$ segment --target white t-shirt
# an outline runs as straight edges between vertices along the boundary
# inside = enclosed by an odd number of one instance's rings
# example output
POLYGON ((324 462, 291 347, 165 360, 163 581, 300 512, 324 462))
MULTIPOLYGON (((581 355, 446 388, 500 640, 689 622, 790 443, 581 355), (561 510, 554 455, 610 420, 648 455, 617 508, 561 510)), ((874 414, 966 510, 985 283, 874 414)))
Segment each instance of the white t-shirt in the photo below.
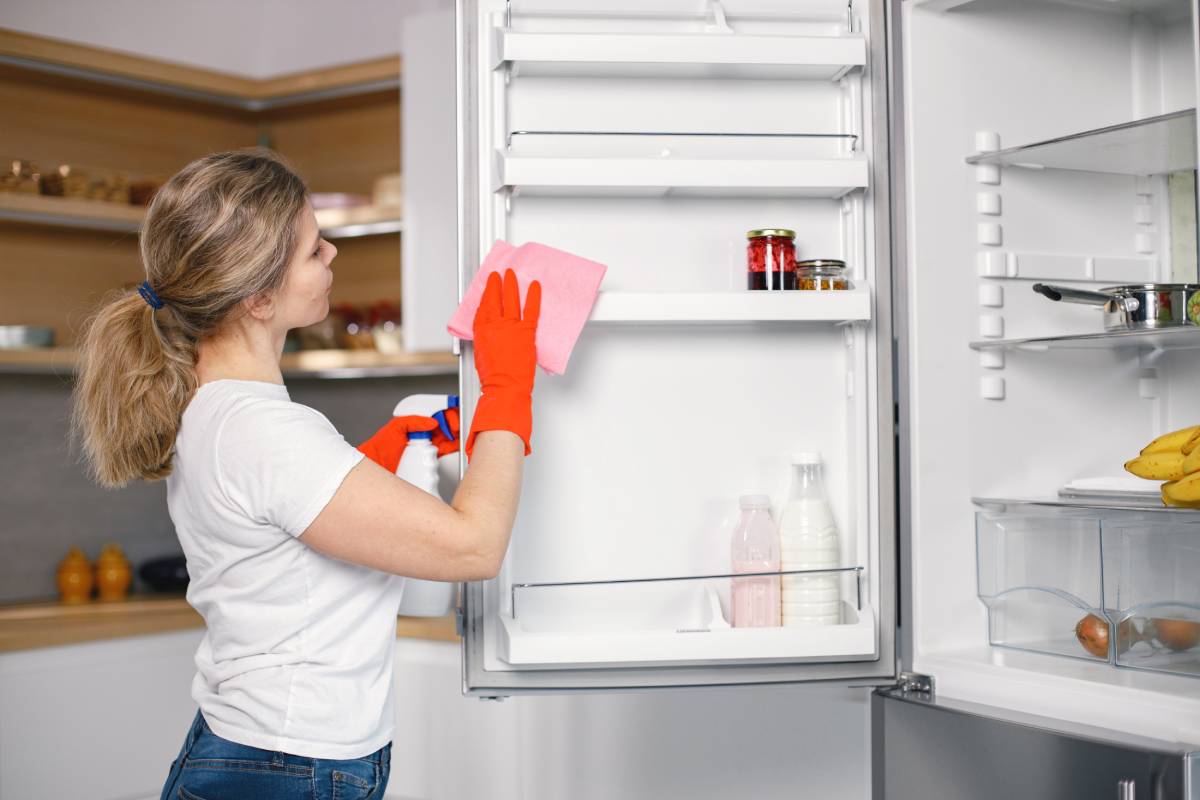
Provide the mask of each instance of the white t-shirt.
POLYGON ((309 757, 339 759, 364 757, 390 742, 393 731, 393 654, 403 578, 322 555, 298 539, 329 501, 351 469, 363 458, 318 411, 292 402, 284 385, 253 381, 220 380, 200 386, 183 414, 167 488, 169 512, 186 556, 190 581, 186 599, 206 620, 207 631, 197 651, 192 695, 215 734, 245 745, 309 757))

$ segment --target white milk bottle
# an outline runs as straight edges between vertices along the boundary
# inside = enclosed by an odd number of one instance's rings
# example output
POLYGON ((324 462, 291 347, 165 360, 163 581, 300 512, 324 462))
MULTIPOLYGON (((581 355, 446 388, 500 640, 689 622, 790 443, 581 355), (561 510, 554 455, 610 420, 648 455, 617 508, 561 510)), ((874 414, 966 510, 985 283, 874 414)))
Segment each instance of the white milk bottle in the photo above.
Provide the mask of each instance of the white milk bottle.
MULTIPOLYGON (((742 515, 733 533, 731 545, 732 571, 736 573, 778 572, 779 568, 779 534, 769 512, 769 498, 765 495, 746 495, 739 499, 742 515)), ((733 578, 731 595, 732 623, 734 627, 767 627, 780 625, 780 592, 778 575, 733 578)))
MULTIPOLYGON (((783 510, 779 527, 782 571, 834 569, 840 567, 840 544, 837 528, 823 488, 821 458, 819 453, 801 452, 792 456, 793 473, 788 501, 783 510)), ((834 572, 814 575, 785 575, 782 579, 782 620, 784 626, 806 626, 839 624, 841 620, 841 574, 834 572)))

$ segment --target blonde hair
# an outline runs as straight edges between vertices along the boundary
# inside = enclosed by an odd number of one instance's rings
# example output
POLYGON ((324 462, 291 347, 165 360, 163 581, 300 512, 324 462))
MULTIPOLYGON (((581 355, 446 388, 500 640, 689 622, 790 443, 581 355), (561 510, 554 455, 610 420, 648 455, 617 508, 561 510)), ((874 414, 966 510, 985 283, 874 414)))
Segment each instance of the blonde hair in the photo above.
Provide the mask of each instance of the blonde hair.
POLYGON ((196 388, 197 342, 217 331, 246 298, 280 289, 295 251, 297 219, 306 202, 307 187, 278 155, 260 148, 213 154, 189 163, 159 190, 150 205, 140 233, 140 252, 148 283, 163 305, 157 310, 133 289, 106 300, 84 327, 74 397, 72 426, 94 480, 107 488, 118 488, 137 478, 158 481, 171 473, 172 452, 183 412, 196 388))

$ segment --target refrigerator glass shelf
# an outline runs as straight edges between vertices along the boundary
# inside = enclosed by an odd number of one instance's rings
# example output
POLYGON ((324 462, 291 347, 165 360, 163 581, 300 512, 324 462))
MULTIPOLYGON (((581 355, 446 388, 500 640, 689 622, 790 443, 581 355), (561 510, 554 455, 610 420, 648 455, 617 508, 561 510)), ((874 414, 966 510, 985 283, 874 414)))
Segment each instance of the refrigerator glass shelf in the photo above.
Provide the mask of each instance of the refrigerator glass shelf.
POLYGON ((968 157, 966 163, 976 165, 1001 165, 1041 169, 1046 168, 1131 175, 1150 175, 1197 169, 1196 112, 1190 109, 1069 135, 1021 146, 968 157))
POLYGON ((663 78, 743 79, 764 78, 834 80, 866 63, 866 43, 863 35, 779 35, 669 32, 535 32, 499 29, 494 67, 509 65, 515 76, 663 78))
POLYGON ((1163 506, 1160 497, 1156 494, 1144 498, 1129 497, 1106 499, 1094 499, 1083 497, 1007 498, 1001 497, 972 497, 972 503, 984 509, 1017 510, 1024 508, 1031 510, 1044 509, 1054 509, 1105 512, 1130 512, 1159 515, 1166 519, 1174 517, 1189 520, 1200 520, 1200 509, 1192 509, 1163 506))
POLYGON ((970 343, 971 348, 978 351, 994 350, 1040 352, 1050 350, 1090 350, 1143 349, 1153 351, 1200 349, 1200 326, 1185 325, 1171 328, 1138 330, 1016 339, 977 340, 970 343))
POLYGON ((613 323, 628 322, 729 323, 744 322, 851 322, 868 320, 871 316, 870 290, 864 286, 849 290, 827 291, 789 290, 785 291, 677 292, 601 292, 591 315, 591 321, 613 323))

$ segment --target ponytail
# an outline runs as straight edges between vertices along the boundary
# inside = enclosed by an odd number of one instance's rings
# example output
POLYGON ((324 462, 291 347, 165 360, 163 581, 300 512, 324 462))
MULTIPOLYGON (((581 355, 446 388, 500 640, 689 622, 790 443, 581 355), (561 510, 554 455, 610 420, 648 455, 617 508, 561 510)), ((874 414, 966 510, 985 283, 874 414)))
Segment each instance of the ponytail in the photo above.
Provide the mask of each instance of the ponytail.
POLYGON ((135 479, 158 480, 171 473, 171 455, 183 411, 196 388, 196 345, 179 330, 164 329, 157 317, 169 315, 168 311, 156 311, 136 292, 127 292, 103 306, 86 325, 81 343, 72 424, 83 446, 84 455, 94 481, 108 488, 120 488, 135 479))

